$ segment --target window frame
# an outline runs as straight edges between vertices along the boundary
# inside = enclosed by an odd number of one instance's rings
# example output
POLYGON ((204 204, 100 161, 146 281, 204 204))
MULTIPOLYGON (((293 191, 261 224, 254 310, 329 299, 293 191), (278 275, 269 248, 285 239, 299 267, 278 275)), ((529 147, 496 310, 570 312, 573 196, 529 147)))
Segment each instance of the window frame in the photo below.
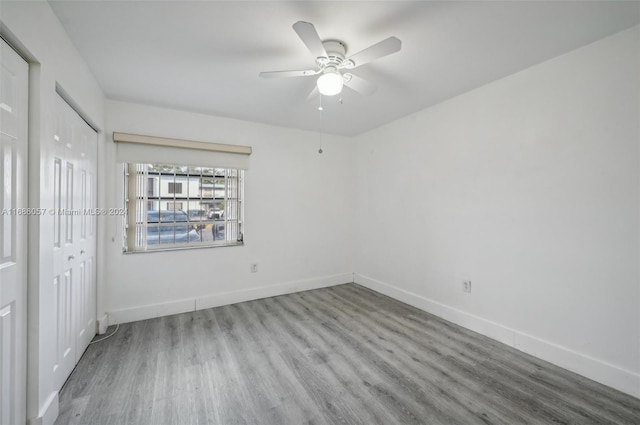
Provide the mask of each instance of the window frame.
POLYGON ((244 170, 239 168, 227 168, 211 166, 184 166, 177 164, 154 164, 147 162, 130 162, 123 164, 124 176, 124 199, 125 213, 123 223, 123 253, 142 253, 237 246, 244 245, 244 170), (201 238, 204 231, 210 231, 205 227, 210 224, 213 240, 186 242, 149 244, 146 228, 149 228, 148 211, 182 211, 186 216, 188 221, 178 221, 174 212, 173 221, 163 222, 160 213, 158 220, 153 226, 159 229, 166 226, 173 226, 175 236, 175 227, 185 225, 194 227, 188 233, 195 229, 201 238), (187 194, 178 196, 167 189, 167 194, 163 196, 161 183, 162 177, 174 177, 173 185, 187 183, 187 194), (234 228, 235 239, 216 240, 215 231, 222 223, 226 232, 230 229, 234 228), (223 202, 223 219, 208 216, 211 206, 223 202), (208 218, 202 221, 202 214, 197 214, 198 219, 193 219, 189 212, 190 202, 201 202, 199 211, 208 218), (203 196, 204 177, 214 181, 210 196, 203 196), (159 208, 171 204, 184 203, 188 206, 185 210, 163 210, 159 208), (190 178, 198 179, 198 196, 190 196, 190 178), (165 165, 173 168, 173 172, 158 170, 150 172, 148 165, 158 166, 165 165), (155 188, 149 188, 149 182, 157 178, 157 194, 152 196, 155 188), (224 189, 215 189, 215 181, 224 180, 224 189), (186 172, 175 173, 177 168, 187 168, 186 172), (224 196, 216 197, 216 191, 224 191, 224 196), (151 202, 155 202, 158 209, 150 209, 151 202), (206 202, 209 206, 209 211, 202 209, 206 202), (200 174, 190 171, 193 169, 201 169, 200 174), (187 181, 176 182, 176 176, 187 181), (206 173, 202 170, 213 170, 206 173))

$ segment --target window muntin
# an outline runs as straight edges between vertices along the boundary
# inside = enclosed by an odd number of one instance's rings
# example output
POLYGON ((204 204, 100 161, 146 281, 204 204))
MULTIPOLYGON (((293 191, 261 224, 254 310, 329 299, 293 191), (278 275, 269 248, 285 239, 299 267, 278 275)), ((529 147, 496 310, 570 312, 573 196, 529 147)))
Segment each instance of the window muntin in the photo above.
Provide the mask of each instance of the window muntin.
POLYGON ((243 237, 242 231, 243 170, 222 168, 195 166, 184 166, 167 164, 129 163, 125 167, 127 217, 125 221, 125 251, 132 252, 198 247, 237 245, 242 243, 243 237))

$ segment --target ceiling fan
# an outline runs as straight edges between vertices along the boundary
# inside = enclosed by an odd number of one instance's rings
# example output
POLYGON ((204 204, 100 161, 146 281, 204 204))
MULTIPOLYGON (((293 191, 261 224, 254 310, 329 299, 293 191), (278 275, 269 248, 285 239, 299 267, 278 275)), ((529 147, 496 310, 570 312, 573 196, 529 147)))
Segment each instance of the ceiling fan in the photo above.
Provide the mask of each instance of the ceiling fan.
POLYGON ((314 96, 317 92, 326 96, 332 96, 340 93, 344 85, 363 95, 371 95, 377 87, 368 81, 349 72, 345 72, 372 61, 399 51, 401 47, 401 41, 395 37, 390 37, 346 58, 346 46, 342 41, 334 40, 321 40, 313 24, 301 20, 292 25, 294 30, 315 58, 317 69, 285 71, 260 72, 260 77, 265 78, 318 76, 316 86, 308 98, 314 96))

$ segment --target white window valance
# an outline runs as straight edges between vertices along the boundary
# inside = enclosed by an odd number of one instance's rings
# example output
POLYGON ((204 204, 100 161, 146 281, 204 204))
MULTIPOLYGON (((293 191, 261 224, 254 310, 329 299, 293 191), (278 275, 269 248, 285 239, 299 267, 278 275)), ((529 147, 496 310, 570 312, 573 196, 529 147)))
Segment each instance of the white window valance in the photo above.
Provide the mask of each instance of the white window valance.
POLYGON ((210 166, 225 168, 248 169, 249 157, 253 149, 249 146, 233 145, 142 135, 114 132, 113 139, 117 146, 116 160, 120 163, 167 163, 179 165, 210 166))

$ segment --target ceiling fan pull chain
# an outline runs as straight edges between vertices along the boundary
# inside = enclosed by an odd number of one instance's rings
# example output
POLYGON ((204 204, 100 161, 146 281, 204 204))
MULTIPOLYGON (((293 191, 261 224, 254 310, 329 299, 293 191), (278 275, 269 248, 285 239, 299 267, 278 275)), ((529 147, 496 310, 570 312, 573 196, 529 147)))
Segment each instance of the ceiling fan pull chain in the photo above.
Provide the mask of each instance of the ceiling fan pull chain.
POLYGON ((322 94, 319 94, 319 101, 320 105, 318 109, 320 112, 320 118, 319 139, 319 148, 318 153, 321 154, 323 153, 322 144, 322 137, 323 123, 323 119, 322 94))

